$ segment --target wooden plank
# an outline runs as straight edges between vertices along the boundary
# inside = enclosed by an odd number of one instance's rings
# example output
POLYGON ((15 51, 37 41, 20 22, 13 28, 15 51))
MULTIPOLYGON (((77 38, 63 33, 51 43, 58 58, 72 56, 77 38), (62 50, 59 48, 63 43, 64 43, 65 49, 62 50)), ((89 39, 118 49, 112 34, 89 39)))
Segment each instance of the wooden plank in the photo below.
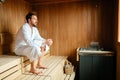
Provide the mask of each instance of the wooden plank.
POLYGON ((45 76, 47 77, 43 80, 52 80, 51 76, 45 76))
POLYGON ((50 78, 52 77, 48 75, 45 75, 41 76, 38 80, 53 80, 50 78), (44 79, 44 78, 45 78, 46 79, 44 79))
POLYGON ((61 75, 62 72, 63 75, 62 76, 65 75, 63 73, 63 68, 64 62, 66 58, 67 57, 59 56, 51 56, 47 58, 43 60, 42 59, 42 63, 45 63, 43 64, 49 68, 47 69, 41 69, 39 70, 43 72, 43 75, 42 76, 33 74, 28 72, 26 72, 23 74, 17 77, 15 80, 52 80, 52 76, 50 75, 54 75, 55 78, 56 74, 55 72, 59 73, 59 68, 61 70, 60 73, 59 75, 58 74, 57 73, 58 77, 60 78, 58 79, 63 78, 58 76, 60 75, 61 75))
MULTIPOLYGON (((45 69, 43 70, 42 71, 44 75, 42 76, 37 76, 32 80, 37 80, 38 79, 42 80, 47 76, 48 76, 46 73, 48 70, 49 69, 51 69, 53 65, 55 62, 55 58, 54 57, 48 61, 49 63, 49 64, 48 69, 45 69), (51 64, 52 62, 53 64, 51 64), (50 67, 51 68, 49 68, 49 67, 50 67)), ((58 61, 57 57, 56 60, 58 61)))
POLYGON ((23 74, 19 75, 21 76, 16 76, 18 77, 13 80, 22 80, 23 76, 24 77, 26 76, 23 74))
POLYGON ((28 72, 29 73, 23 73, 26 75, 20 80, 25 80, 31 76, 35 74, 33 74, 28 72))
MULTIPOLYGON (((43 62, 46 63, 45 65, 48 66, 47 64, 50 63, 48 64, 52 63, 53 56, 50 57, 45 59, 43 62)), ((21 76, 16 78, 16 80, 18 80, 24 79, 24 77, 25 76, 29 76, 26 78, 25 79, 26 79, 30 77, 29 75, 25 74, 24 75, 24 76, 22 74, 21 76), (20 78, 21 79, 19 79, 19 78, 20 78)), ((30 65, 26 66, 28 67, 29 66, 30 68, 30 65)), ((31 76, 32 76, 32 75, 31 74, 31 76)))
POLYGON ((0 74, 0 80, 9 75, 15 72, 15 71, 19 71, 17 70, 21 69, 21 65, 20 64, 16 66, 0 74))
POLYGON ((61 80, 63 75, 64 75, 63 70, 64 63, 66 58, 64 57, 58 64, 49 74, 50 76, 51 74, 52 80, 61 80), (58 75, 55 74, 58 73, 58 75))
POLYGON ((36 76, 37 75, 33 74, 26 79, 27 80, 33 80, 36 76))
MULTIPOLYGON (((57 80, 59 80, 60 76, 61 77, 60 73, 62 73, 60 71, 61 69, 59 65, 58 65, 53 69, 55 70, 53 70, 48 74, 50 75, 52 80, 56 80, 57 77, 57 80), (57 76, 56 74, 57 72, 57 76), (59 71, 59 72, 58 73, 58 71, 59 71)), ((46 78, 45 77, 45 79, 46 79, 46 78)))
POLYGON ((59 60, 59 64, 58 62, 57 64, 54 68, 49 74, 52 78, 52 80, 61 80, 63 75, 64 75, 63 71, 64 61, 65 63, 65 58, 63 56, 60 62, 59 60), (56 74, 57 72, 57 76, 56 74))
POLYGON ((10 68, 15 66, 21 63, 21 58, 17 56, 11 56, 4 55, 0 56, 0 61, 3 61, 1 62, 0 63, 0 73, 4 72, 6 70, 10 69, 10 68))
POLYGON ((47 62, 49 62, 48 69, 41 71, 44 73, 43 76, 41 76, 37 79, 44 80, 45 77, 49 75, 46 73, 52 69, 54 64, 56 64, 55 61, 56 63, 55 59, 56 59, 58 62, 60 58, 58 57, 55 58, 54 55, 53 58, 49 61, 47 62))
MULTIPOLYGON (((51 65, 51 69, 50 67, 45 73, 45 75, 49 75, 49 74, 57 65, 62 59, 61 57, 56 57, 52 60, 54 61, 49 65, 51 65), (57 60, 57 58, 58 58, 58 59, 57 60)), ((38 79, 44 80, 45 77, 41 78, 38 79)))
POLYGON ((5 78, 1 80, 14 80, 17 76, 15 75, 21 75, 21 70, 17 71, 15 73, 11 74, 5 78))
MULTIPOLYGON (((44 60, 43 62, 44 64, 42 65, 49 66, 53 61, 52 61, 53 57, 50 57, 44 60)), ((43 69, 39 71, 42 71, 43 73, 44 74, 44 71, 46 71, 47 69, 43 69)), ((44 76, 44 75, 43 75, 44 76)), ((29 79, 28 80, 29 80, 29 79)))
POLYGON ((52 68, 53 70, 56 66, 58 62, 59 63, 62 58, 60 57, 53 57, 53 61, 52 62, 49 66, 49 70, 47 70, 46 74, 45 72, 46 75, 50 73, 51 70, 52 72, 52 68))
POLYGON ((32 80, 38 80, 40 76, 39 75, 35 75, 37 76, 32 80))

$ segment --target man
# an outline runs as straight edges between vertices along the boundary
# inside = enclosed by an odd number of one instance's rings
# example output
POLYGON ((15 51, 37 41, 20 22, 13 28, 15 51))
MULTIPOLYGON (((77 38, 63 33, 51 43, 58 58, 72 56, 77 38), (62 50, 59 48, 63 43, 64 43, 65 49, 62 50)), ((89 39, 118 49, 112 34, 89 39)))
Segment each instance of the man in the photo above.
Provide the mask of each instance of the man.
POLYGON ((53 43, 52 39, 45 39, 41 37, 37 28, 36 27, 38 22, 37 17, 37 15, 35 13, 31 12, 27 14, 26 17, 26 21, 27 21, 19 30, 16 36, 15 45, 15 51, 16 55, 21 55, 26 56, 30 59, 31 65, 30 73, 31 72, 35 74, 40 74, 43 72, 40 72, 36 69, 39 68, 43 68, 45 69, 46 67, 41 66, 40 61, 41 56, 45 54, 49 49, 49 48, 52 44, 53 43))

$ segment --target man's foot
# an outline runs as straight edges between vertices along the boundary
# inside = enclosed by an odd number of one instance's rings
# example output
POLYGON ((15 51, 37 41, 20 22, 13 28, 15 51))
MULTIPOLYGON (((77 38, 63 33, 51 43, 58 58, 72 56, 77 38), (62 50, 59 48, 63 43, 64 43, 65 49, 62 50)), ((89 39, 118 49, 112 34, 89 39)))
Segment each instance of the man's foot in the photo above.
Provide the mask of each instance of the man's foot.
POLYGON ((37 66, 37 68, 42 69, 49 69, 47 67, 43 66, 37 66))
POLYGON ((34 70, 29 71, 34 74, 41 75, 42 75, 44 74, 40 71, 34 70))

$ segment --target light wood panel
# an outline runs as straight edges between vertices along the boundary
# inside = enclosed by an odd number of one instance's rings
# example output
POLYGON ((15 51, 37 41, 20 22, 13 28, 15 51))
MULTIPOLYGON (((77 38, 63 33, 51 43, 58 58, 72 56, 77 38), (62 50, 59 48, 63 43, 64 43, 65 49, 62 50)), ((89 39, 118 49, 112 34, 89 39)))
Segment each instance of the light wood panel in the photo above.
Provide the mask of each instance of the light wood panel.
POLYGON ((77 47, 89 47, 90 42, 93 41, 98 41, 100 44, 100 46, 106 48, 104 49, 112 50, 113 48, 113 35, 114 23, 113 19, 114 15, 114 2, 112 1, 105 1, 101 0, 103 1, 89 1, 77 2, 69 3, 57 4, 37 6, 33 6, 33 10, 37 11, 38 12, 39 22, 38 27, 42 36, 46 38, 52 38, 54 42, 53 46, 51 48, 51 53, 55 55, 64 55, 71 56, 69 55, 75 56, 77 47))
POLYGON ((18 30, 23 24, 25 21, 25 16, 28 11, 30 11, 31 8, 30 7, 28 3, 23 0, 7 0, 2 4, 0 4, 0 16, 1 14, 0 19, 0 29, 1 41, 2 41, 0 45, 0 54, 10 54, 8 53, 13 52, 13 45, 14 41, 13 37, 14 37, 18 30))

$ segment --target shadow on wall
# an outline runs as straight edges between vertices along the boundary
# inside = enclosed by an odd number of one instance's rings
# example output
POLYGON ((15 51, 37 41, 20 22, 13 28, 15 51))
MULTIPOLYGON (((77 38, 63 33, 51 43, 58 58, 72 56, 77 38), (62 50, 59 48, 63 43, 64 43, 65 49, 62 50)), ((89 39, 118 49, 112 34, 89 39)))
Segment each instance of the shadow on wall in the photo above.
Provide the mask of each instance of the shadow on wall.
POLYGON ((1 53, 7 55, 5 54, 9 55, 7 54, 13 54, 13 50, 12 52, 13 48, 12 50, 13 46, 14 36, 10 33, 8 32, 4 32, 6 33, 0 33, 0 35, 1 41, 0 39, 1 45, 1 53))

